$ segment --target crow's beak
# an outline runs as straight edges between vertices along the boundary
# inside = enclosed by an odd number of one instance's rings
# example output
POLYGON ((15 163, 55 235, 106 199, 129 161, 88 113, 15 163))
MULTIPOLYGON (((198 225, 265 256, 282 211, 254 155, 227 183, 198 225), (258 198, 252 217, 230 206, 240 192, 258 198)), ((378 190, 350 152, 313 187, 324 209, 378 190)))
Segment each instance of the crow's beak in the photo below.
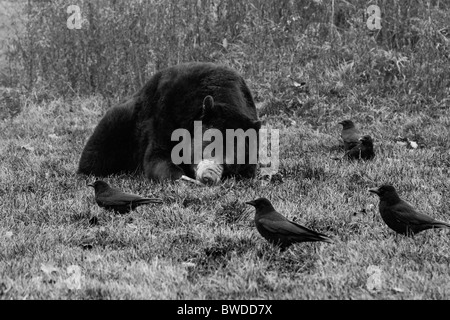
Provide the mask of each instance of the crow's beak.
POLYGON ((256 205, 255 201, 249 201, 245 202, 245 203, 252 206, 256 206, 256 205))
POLYGON ((92 183, 88 184, 87 185, 87 186, 94 187, 94 184, 92 183))
POLYGON ((163 202, 163 200, 158 198, 152 198, 150 199, 151 203, 162 204, 163 202))
POLYGON ((368 189, 369 192, 374 193, 378 195, 379 193, 379 189, 377 188, 372 188, 368 189))
POLYGON ((337 124, 343 125, 343 121, 342 121, 337 124))

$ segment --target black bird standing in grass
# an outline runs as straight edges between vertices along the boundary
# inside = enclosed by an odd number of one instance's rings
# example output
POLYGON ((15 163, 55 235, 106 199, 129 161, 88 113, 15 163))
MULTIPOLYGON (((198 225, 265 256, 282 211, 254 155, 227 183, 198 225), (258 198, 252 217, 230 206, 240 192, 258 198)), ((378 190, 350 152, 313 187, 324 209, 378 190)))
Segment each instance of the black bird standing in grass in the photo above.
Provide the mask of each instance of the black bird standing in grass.
POLYGON ((309 229, 287 219, 282 215, 276 211, 269 200, 265 198, 259 198, 255 200, 246 202, 246 203, 255 207, 255 224, 258 231, 264 238, 272 244, 280 247, 282 251, 286 250, 292 244, 300 242, 317 241, 332 242, 332 240, 327 236, 309 229))
POLYGON ((369 160, 374 159, 375 155, 373 147, 373 141, 371 137, 372 136, 366 135, 359 139, 360 143, 349 150, 344 154, 344 158, 351 160, 369 160))
POLYGON ((360 142, 359 143, 360 134, 354 123, 350 120, 344 120, 338 123, 343 126, 343 128, 341 133, 341 137, 344 143, 344 150, 346 151, 351 149, 358 145, 360 142))
POLYGON ((450 224, 438 221, 427 215, 418 212, 408 203, 399 197, 394 187, 390 185, 383 185, 378 188, 369 189, 369 191, 378 195, 380 199, 379 208, 381 216, 384 221, 390 228, 398 233, 409 236, 413 235, 424 230, 435 228, 450 228, 450 224))
POLYGON ((147 198, 132 194, 123 192, 116 188, 110 187, 105 181, 98 180, 93 183, 87 185, 94 188, 95 192, 95 199, 98 205, 106 210, 115 211, 121 214, 127 213, 139 206, 151 203, 162 203, 162 200, 157 198, 147 198))

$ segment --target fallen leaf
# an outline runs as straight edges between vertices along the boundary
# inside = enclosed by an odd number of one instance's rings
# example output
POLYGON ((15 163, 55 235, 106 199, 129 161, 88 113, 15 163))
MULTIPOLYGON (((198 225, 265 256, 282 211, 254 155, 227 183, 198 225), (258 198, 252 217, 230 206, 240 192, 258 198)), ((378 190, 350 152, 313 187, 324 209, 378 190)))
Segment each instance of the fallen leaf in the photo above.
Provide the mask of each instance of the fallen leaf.
POLYGON ((396 143, 402 146, 406 146, 409 149, 416 149, 420 146, 419 145, 416 141, 412 141, 405 137, 403 137, 397 136, 399 137, 395 138, 396 143))
POLYGON ((366 287, 369 291, 373 292, 381 290, 383 286, 383 273, 381 268, 377 266, 373 265, 370 265, 366 270, 366 272, 369 276, 366 282, 366 287))
POLYGON ((9 231, 5 232, 5 237, 9 239, 12 238, 13 234, 13 232, 12 231, 9 231))
POLYGON ((59 271, 59 269, 51 264, 41 264, 41 271, 43 271, 45 275, 51 276, 53 272, 54 273, 58 273, 59 271))
POLYGON ((417 149, 418 147, 418 143, 414 141, 409 141, 409 146, 413 149, 417 149))
POLYGON ((94 246, 96 243, 96 235, 93 233, 89 233, 91 234, 86 234, 80 241, 80 246, 85 250, 91 250, 94 246))
POLYGON ((71 274, 70 275, 64 282, 66 283, 68 289, 73 290, 77 290, 81 289, 82 283, 82 278, 81 267, 77 265, 72 265, 68 267, 67 268, 67 274, 71 274))
POLYGON ((56 284, 58 280, 59 276, 59 269, 53 265, 48 263, 49 264, 41 264, 41 271, 45 274, 41 277, 37 277, 39 278, 41 282, 48 284, 56 284))
POLYGON ((81 276, 81 267, 77 265, 72 265, 66 268, 68 269, 66 270, 68 274, 80 274, 81 276))
POLYGON ((363 208, 364 209, 357 211, 359 212, 353 212, 352 219, 353 220, 358 219, 362 217, 366 214, 366 210, 363 208))
POLYGON ((51 134, 49 134, 48 137, 52 139, 59 139, 60 137, 53 133, 51 134))
POLYGON ((222 45, 226 50, 228 46, 228 42, 226 38, 224 38, 222 42, 222 45))

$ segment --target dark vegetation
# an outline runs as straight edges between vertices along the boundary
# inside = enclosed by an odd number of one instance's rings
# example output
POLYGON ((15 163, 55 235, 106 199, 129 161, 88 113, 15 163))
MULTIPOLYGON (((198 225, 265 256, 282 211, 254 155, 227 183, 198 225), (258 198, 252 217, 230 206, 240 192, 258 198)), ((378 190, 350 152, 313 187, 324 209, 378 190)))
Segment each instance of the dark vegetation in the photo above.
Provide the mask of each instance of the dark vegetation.
POLYGON ((273 2, 263 0, 241 1, 224 0, 174 1, 78 1, 71 3, 81 7, 81 29, 68 29, 67 1, 30 1, 20 3, 22 10, 15 15, 6 50, 8 76, 2 79, 5 85, 19 84, 21 88, 42 98, 52 94, 66 95, 99 93, 107 97, 121 97, 133 93, 145 83, 156 70, 185 61, 211 61, 229 65, 241 72, 251 83, 257 100, 280 99, 280 109, 300 116, 313 112, 318 102, 311 98, 341 99, 350 96, 365 96, 370 104, 371 95, 384 96, 390 92, 398 93, 400 105, 410 104, 412 108, 431 99, 441 100, 448 96, 449 80, 447 67, 449 60, 449 4, 444 1, 364 1, 360 0, 344 1, 284 0, 273 2), (370 17, 366 10, 370 4, 379 4, 381 11, 381 30, 368 30, 367 21, 370 17))

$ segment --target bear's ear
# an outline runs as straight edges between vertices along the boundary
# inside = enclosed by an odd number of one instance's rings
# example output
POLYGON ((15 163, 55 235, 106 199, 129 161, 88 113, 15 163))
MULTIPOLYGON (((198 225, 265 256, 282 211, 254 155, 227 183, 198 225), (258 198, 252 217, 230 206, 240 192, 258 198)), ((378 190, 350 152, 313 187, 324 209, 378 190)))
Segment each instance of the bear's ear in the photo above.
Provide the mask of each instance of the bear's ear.
POLYGON ((204 114, 209 111, 213 109, 214 105, 214 100, 212 96, 209 95, 205 97, 203 101, 203 114, 204 114))
POLYGON ((261 126, 261 122, 260 120, 256 120, 251 123, 253 123, 253 127, 257 130, 260 130, 261 126))

